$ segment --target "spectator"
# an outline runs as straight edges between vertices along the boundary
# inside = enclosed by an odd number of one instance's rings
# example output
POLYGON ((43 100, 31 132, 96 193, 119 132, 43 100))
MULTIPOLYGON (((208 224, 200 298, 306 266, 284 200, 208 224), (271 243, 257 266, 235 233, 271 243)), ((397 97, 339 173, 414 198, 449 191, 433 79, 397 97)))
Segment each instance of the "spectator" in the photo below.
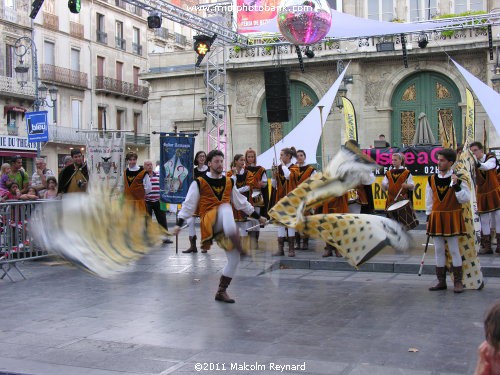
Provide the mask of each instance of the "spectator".
POLYGON ((492 306, 488 312, 484 323, 485 335, 485 339, 478 349, 478 356, 479 356, 474 375, 500 375, 500 302, 497 302, 492 306))
POLYGON ((26 194, 20 194, 22 195, 18 198, 21 200, 37 200, 39 197, 35 188, 31 186, 29 186, 26 194))
POLYGON ((17 182, 13 181, 8 186, 8 191, 6 195, 6 200, 19 200, 21 195, 20 188, 19 190, 19 185, 17 182))
POLYGON ((22 157, 18 155, 11 157, 11 173, 9 174, 9 178, 17 183, 20 190, 21 194, 26 194, 28 190, 29 178, 26 172, 22 168, 22 157))
POLYGON ((58 199, 59 197, 57 189, 58 184, 56 178, 53 176, 49 176, 51 177, 47 177, 47 188, 44 193, 43 198, 46 199, 58 199))
POLYGON ((66 155, 63 160, 64 167, 66 167, 73 164, 73 160, 71 156, 70 155, 66 155))
POLYGON ((158 159, 156 162, 156 165, 154 169, 154 173, 158 175, 160 174, 160 162, 158 159))
MULTIPOLYGON (((160 196, 159 175, 153 171, 153 166, 152 161, 146 160, 144 163, 144 169, 146 173, 143 180, 145 192, 145 199, 146 209, 150 217, 152 217, 152 213, 154 212, 157 222, 166 230, 168 230, 167 224, 166 215, 165 211, 161 210, 160 203, 160 196)), ((173 241, 168 238, 163 239, 163 243, 173 243, 173 241)))
POLYGON ((59 183, 58 188, 58 193, 86 192, 89 177, 88 172, 87 165, 84 161, 82 153, 80 149, 75 148, 71 150, 71 155, 73 163, 63 168, 60 173, 58 179, 59 183))
POLYGON ((43 197, 47 187, 47 178, 50 176, 55 176, 52 170, 46 168, 46 161, 42 158, 36 158, 35 162, 36 170, 33 174, 31 180, 31 186, 36 190, 38 197, 43 197))
POLYGON ((7 193, 8 189, 8 184, 10 181, 9 174, 11 173, 11 169, 10 164, 6 163, 3 163, 1 167, 0 184, 0 194, 2 194, 7 193))
POLYGON ((381 141, 385 141, 386 142, 386 146, 384 147, 390 147, 390 144, 387 142, 384 134, 380 134, 379 136, 379 140, 381 141))
POLYGON ((146 172, 142 166, 138 166, 137 163, 138 155, 134 152, 130 152, 126 154, 125 160, 128 164, 124 174, 124 194, 125 200, 135 205, 138 210, 144 211, 146 207, 144 199, 145 193, 143 181, 145 176, 146 172))

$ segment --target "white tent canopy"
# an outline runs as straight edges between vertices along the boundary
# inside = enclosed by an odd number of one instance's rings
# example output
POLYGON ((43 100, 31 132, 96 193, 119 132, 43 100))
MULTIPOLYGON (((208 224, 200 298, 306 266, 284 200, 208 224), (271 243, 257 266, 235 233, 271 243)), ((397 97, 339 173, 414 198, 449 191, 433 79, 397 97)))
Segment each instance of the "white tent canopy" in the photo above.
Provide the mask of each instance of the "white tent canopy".
POLYGON ((316 155, 317 148, 322 134, 322 129, 325 124, 334 101, 339 87, 343 79, 349 64, 346 67, 331 87, 314 108, 309 113, 292 131, 270 148, 257 157, 257 163, 267 169, 271 169, 274 161, 276 158, 275 164, 279 164, 279 153, 281 149, 293 146, 304 150, 307 156, 307 164, 317 164, 316 155), (322 111, 323 123, 321 123, 320 112, 318 108, 320 106, 324 107, 322 111))

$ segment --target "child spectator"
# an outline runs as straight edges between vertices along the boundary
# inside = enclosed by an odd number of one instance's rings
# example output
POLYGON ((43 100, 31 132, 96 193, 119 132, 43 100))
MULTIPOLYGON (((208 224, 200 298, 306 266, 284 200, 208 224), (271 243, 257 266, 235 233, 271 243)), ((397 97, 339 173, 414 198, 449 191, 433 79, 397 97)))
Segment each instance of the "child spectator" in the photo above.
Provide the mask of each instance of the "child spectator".
POLYGON ((22 194, 19 198, 21 200, 36 200, 39 198, 36 190, 33 186, 29 186, 26 194, 22 194))
POLYGON ((7 193, 8 189, 8 182, 10 181, 9 176, 10 172, 11 174, 11 169, 10 164, 4 162, 1 166, 0 183, 0 194, 2 194, 7 193))
POLYGON ((485 335, 486 340, 479 346, 478 355, 479 356, 474 375, 500 375, 500 302, 497 302, 492 306, 488 312, 484 323, 485 335))
POLYGON ((16 182, 12 182, 6 186, 8 186, 8 191, 6 195, 6 200, 19 200, 21 195, 21 194, 18 183, 16 182))
POLYGON ((46 199, 58 199, 58 186, 56 178, 52 176, 51 176, 46 179, 47 184, 47 188, 44 194, 43 198, 46 199))

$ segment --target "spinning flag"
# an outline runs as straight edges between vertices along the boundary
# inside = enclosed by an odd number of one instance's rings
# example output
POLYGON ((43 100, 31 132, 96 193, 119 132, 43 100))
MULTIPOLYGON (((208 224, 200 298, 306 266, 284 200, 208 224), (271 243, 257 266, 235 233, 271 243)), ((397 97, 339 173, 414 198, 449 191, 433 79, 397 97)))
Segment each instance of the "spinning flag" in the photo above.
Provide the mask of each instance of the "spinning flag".
POLYGON ((337 249, 348 261, 352 266, 357 267, 365 262, 385 247, 389 246, 405 251, 410 245, 410 238, 399 223, 384 217, 364 214, 316 214, 305 216, 304 213, 335 197, 342 196, 346 191, 360 185, 363 174, 369 174, 377 166, 358 150, 350 150, 345 148, 336 155, 324 173, 317 173, 300 185, 275 205, 269 212, 269 216, 280 224, 293 228, 313 238, 320 238, 337 249))
POLYGON ((125 270, 135 261, 144 255, 160 240, 162 234, 169 234, 147 215, 139 214, 134 205, 126 203, 120 196, 114 196, 107 190, 94 188, 90 190, 88 194, 82 193, 65 194, 62 200, 45 203, 37 207, 31 219, 30 230, 36 243, 51 252, 55 252, 81 268, 101 277, 112 277, 125 270))

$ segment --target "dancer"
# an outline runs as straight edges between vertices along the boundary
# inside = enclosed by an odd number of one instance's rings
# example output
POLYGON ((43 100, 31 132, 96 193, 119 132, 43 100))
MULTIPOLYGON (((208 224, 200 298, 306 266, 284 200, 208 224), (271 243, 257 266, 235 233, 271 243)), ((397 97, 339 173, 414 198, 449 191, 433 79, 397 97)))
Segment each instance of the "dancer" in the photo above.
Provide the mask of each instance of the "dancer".
MULTIPOLYGON (((299 185, 317 173, 316 168, 312 165, 308 165, 305 163, 306 159, 306 154, 304 150, 297 150, 296 154, 297 162, 296 164, 298 168, 291 170, 291 177, 295 182, 297 186, 299 185)), ((300 232, 295 232, 295 249, 309 250, 309 237, 299 233, 300 232), (301 236, 303 241, 302 244, 302 249, 300 245, 301 236)))
MULTIPOLYGON (((291 174, 294 169, 298 169, 298 167, 292 163, 292 157, 296 157, 296 151, 294 147, 282 149, 280 153, 280 160, 281 164, 278 166, 273 166, 273 170, 272 185, 274 190, 273 193, 273 202, 277 203, 280 199, 284 197, 296 187, 296 182, 294 179, 290 179, 291 174)), ((284 256, 284 244, 287 233, 287 228, 284 226, 278 226, 278 248, 277 252, 273 253, 273 256, 284 256)), ((291 228, 288 228, 288 246, 289 244, 288 257, 295 257, 295 241, 294 243, 295 230, 291 228)))
POLYGON ((393 168, 386 172, 381 185, 383 191, 387 191, 386 210, 396 201, 396 197, 399 200, 404 200, 409 199, 409 192, 414 190, 414 185, 413 178, 409 170, 404 167, 404 156, 400 153, 394 153, 392 156, 392 162, 393 168))
MULTIPOLYGON (((371 173, 369 174, 364 174, 359 185, 355 187, 355 194, 356 199, 354 202, 350 202, 349 207, 349 212, 357 214, 361 213, 365 213, 369 214, 373 213, 373 201, 371 185, 376 181, 375 174, 371 173)), ((345 142, 345 147, 346 147, 352 150, 359 150, 359 145, 357 141, 353 140, 349 140, 345 142)))
MULTIPOLYGON (((193 216, 186 221, 188 228, 190 247, 181 253, 197 253, 198 251, 196 244, 197 239, 195 225, 195 221, 196 217, 199 217, 198 211, 196 211, 193 216)), ((203 176, 207 173, 208 167, 206 164, 206 153, 203 151, 198 151, 195 156, 194 160, 193 179, 194 180, 201 176, 203 176)), ((202 249, 202 253, 206 253, 207 251, 202 249)))
POLYGON ((228 261, 222 272, 219 287, 214 300, 230 303, 235 303, 234 299, 230 298, 226 290, 235 274, 242 250, 240 239, 230 203, 231 201, 235 208, 244 212, 263 224, 267 220, 255 212, 252 206, 241 193, 233 187, 233 180, 223 175, 224 154, 218 150, 211 150, 206 157, 209 170, 205 175, 197 178, 190 186, 186 198, 178 215, 177 225, 173 230, 173 234, 177 235, 185 221, 191 217, 197 209, 199 209, 201 225, 202 248, 208 250, 214 239, 225 249, 228 261))
MULTIPOLYGON (((348 194, 347 192, 341 196, 333 198, 329 201, 324 203, 322 207, 322 214, 344 214, 349 213, 348 202, 348 194)), ((326 243, 322 257, 329 257, 333 256, 334 251, 336 257, 342 257, 338 249, 333 246, 330 243, 326 243)))
POLYGON ((466 234, 465 223, 461 205, 470 200, 470 193, 468 185, 455 174, 452 167, 456 160, 456 151, 449 149, 442 149, 437 152, 439 173, 429 177, 426 189, 426 214, 428 215, 427 234, 434 237, 436 265, 436 275, 439 282, 428 289, 434 291, 447 289, 446 278, 446 270, 445 239, 452 257, 454 284, 454 293, 463 293, 462 275, 462 259, 458 245, 458 236, 466 234))
MULTIPOLYGON (((255 150, 250 148, 245 153, 245 161, 247 170, 253 173, 254 177, 253 180, 252 189, 251 202, 256 212, 260 215, 268 218, 267 213, 269 203, 268 186, 268 180, 265 168, 257 165, 256 154, 255 150)), ((258 243, 260 232, 260 227, 258 227, 248 233, 249 235, 254 238, 254 244, 258 249, 258 243)))
POLYGON ((476 183, 477 205, 479 215, 481 223, 481 238, 482 248, 478 254, 493 254, 491 243, 491 226, 495 227, 497 244, 495 253, 500 254, 500 185, 497 174, 497 161, 494 154, 485 154, 483 145, 479 142, 472 142, 469 147, 471 151, 477 159, 477 164, 475 169, 476 173, 476 183))
POLYGON ((71 155, 73 162, 62 169, 58 178, 58 193, 61 194, 77 192, 87 192, 87 184, 89 179, 89 175, 87 165, 84 161, 81 149, 75 148, 71 150, 71 155))
POLYGON ((136 209, 146 212, 145 196, 144 179, 146 172, 143 166, 138 166, 137 163, 138 155, 134 152, 130 152, 126 154, 125 160, 129 163, 124 174, 124 194, 125 200, 135 205, 136 209))

